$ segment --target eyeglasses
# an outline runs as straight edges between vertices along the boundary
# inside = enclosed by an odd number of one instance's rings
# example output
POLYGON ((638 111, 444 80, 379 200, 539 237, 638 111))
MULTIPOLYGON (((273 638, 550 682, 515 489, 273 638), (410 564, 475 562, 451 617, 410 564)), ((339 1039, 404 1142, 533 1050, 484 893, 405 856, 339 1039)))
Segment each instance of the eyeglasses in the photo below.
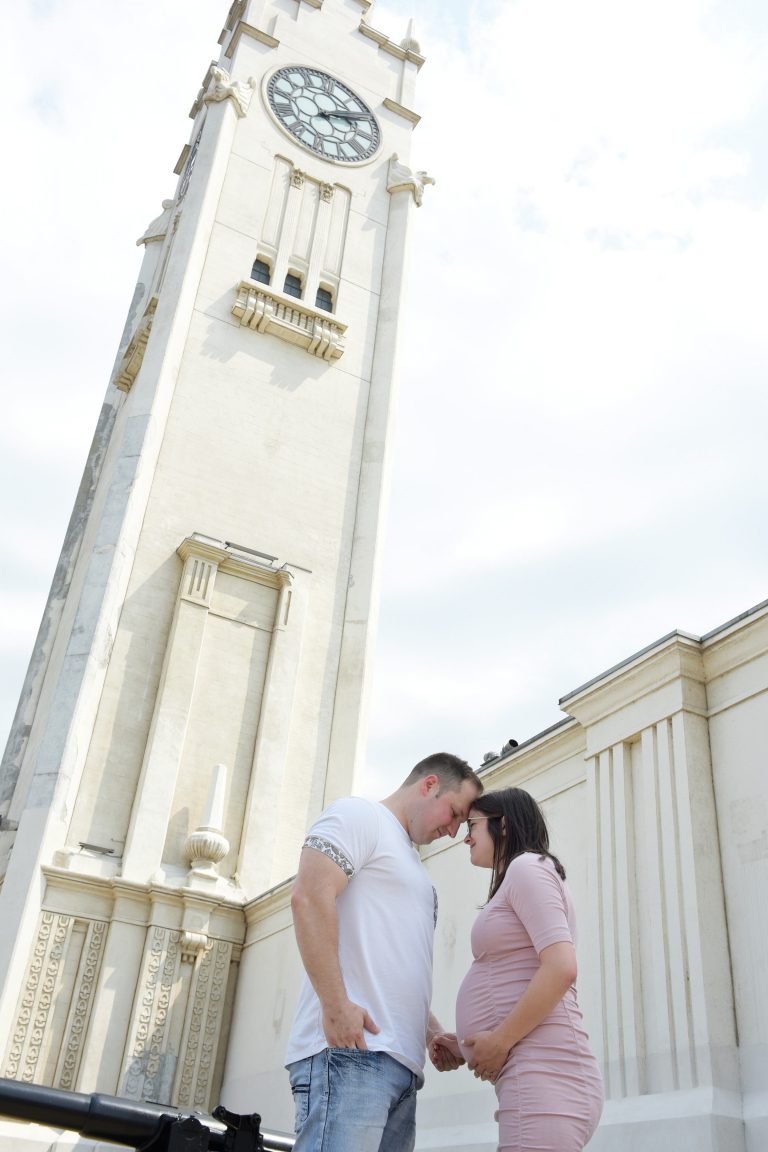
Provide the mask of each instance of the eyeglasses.
POLYGON ((468 830, 468 835, 472 834, 472 829, 473 825, 479 822, 487 821, 498 818, 493 816, 484 816, 482 817, 478 817, 468 818, 466 822, 468 830))

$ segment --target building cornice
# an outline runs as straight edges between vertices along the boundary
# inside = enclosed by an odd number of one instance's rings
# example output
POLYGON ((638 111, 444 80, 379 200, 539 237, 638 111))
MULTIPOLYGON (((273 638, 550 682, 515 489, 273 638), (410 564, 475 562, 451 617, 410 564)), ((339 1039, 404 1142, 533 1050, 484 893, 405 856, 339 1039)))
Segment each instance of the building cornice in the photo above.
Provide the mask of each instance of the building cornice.
POLYGON ((425 57, 409 48, 404 48, 390 39, 384 34, 376 30, 363 19, 359 26, 359 30, 363 35, 372 40, 379 46, 380 50, 402 61, 406 60, 416 65, 418 70, 425 62, 425 57))
MULTIPOLYGON (((88 919, 114 920, 144 926, 150 923, 174 929, 181 928, 190 914, 205 915, 209 934, 218 939, 228 939, 237 944, 242 942, 244 931, 244 897, 241 891, 233 888, 230 897, 220 890, 209 895, 185 886, 174 887, 155 883, 145 884, 129 881, 120 877, 104 878, 78 871, 75 867, 48 865, 40 869, 47 882, 43 908, 56 913, 88 919)), ((70 858, 74 864, 78 857, 74 855, 70 858)))
POLYGON ((215 564, 220 571, 277 588, 291 585, 292 579, 290 571, 283 566, 276 566, 277 558, 259 554, 249 555, 238 545, 208 537, 201 533, 195 533, 184 539, 177 549, 177 553, 184 562, 192 556, 215 564))
POLYGON ((226 58, 231 59, 242 37, 253 39, 271 49, 277 48, 280 43, 278 39, 244 20, 240 20, 236 27, 224 52, 226 58))
POLYGON ((415 127, 422 120, 420 115, 387 96, 383 101, 383 105, 390 111, 406 120, 415 127))

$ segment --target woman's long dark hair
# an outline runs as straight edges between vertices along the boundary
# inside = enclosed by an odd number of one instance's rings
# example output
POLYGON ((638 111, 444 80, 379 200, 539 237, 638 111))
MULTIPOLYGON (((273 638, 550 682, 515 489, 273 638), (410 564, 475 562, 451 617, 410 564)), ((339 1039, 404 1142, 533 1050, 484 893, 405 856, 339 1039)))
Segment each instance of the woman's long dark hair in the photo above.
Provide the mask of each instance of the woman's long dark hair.
POLYGON ((494 844, 494 855, 488 899, 492 898, 503 881, 509 862, 524 852, 536 852, 552 861, 559 876, 565 881, 565 869, 556 856, 549 851, 549 837, 544 816, 538 804, 528 792, 518 787, 481 794, 472 803, 470 810, 479 812, 488 817, 488 829, 494 844))

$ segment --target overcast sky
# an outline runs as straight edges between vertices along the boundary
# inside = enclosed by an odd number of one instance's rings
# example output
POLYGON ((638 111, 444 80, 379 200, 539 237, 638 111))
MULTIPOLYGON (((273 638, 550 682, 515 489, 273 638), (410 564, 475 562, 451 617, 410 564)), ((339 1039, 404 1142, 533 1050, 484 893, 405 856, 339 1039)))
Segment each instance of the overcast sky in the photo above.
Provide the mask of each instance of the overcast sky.
MULTIPOLYGON (((766 283, 768 276, 768 7, 763 0, 509 0, 472 5, 454 0, 379 0, 370 22, 399 40, 413 11, 427 63, 421 72, 413 160, 437 179, 416 215, 387 532, 366 792, 389 791, 417 758, 444 747, 476 763, 510 737, 524 740, 561 718, 557 698, 676 627, 699 635, 768 597, 768 505, 766 283)), ((124 0, 20 0, 0 13, 7 54, 2 114, 6 168, 0 191, 4 210, 2 487, 2 641, 0 728, 10 723, 138 271, 140 252, 133 244, 176 186, 171 171, 189 133, 188 111, 216 45, 228 0, 124 0)))

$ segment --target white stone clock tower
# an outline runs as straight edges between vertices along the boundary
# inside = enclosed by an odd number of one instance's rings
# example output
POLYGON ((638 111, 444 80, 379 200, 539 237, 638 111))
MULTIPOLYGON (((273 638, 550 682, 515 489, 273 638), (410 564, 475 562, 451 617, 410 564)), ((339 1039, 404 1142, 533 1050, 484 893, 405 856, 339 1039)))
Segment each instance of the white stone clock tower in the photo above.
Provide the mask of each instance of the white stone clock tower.
POLYGON ((305 826, 327 800, 351 790, 360 759, 376 592, 377 549, 409 221, 430 177, 409 167, 414 82, 423 60, 412 37, 397 45, 370 25, 368 0, 235 0, 220 38, 221 51, 192 106, 193 129, 176 168, 179 186, 141 238, 144 256, 133 304, 12 732, 0 782, 0 972, 6 973, 0 1004, 5 1036, 0 1076, 208 1109, 220 1093, 246 906, 293 874, 305 826))

